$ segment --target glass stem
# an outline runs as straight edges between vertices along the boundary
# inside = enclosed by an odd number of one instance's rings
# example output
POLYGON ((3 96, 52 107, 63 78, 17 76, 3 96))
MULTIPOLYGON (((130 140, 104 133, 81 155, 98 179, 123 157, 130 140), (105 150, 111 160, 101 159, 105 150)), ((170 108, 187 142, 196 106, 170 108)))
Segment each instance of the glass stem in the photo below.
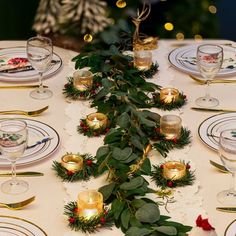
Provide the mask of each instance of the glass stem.
POLYGON ((233 192, 231 193, 235 192, 235 173, 233 172, 231 173, 232 175, 230 183, 230 188, 229 192, 233 192))
POLYGON ((12 161, 11 166, 12 180, 13 183, 16 183, 16 162, 14 161, 12 161))
POLYGON ((43 81, 42 83, 43 73, 41 72, 39 72, 39 88, 38 88, 40 93, 43 92, 43 81))
POLYGON ((210 80, 208 80, 206 81, 205 92, 205 96, 206 100, 210 100, 210 80))

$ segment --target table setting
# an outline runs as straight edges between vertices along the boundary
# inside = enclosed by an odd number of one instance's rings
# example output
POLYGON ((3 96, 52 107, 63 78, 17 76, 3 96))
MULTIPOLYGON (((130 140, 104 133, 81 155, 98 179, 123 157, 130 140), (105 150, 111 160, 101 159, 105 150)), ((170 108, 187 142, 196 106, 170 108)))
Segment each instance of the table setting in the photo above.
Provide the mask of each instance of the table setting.
MULTIPOLYGON (((234 205, 220 203, 217 199, 217 194, 223 190, 228 189, 232 170, 221 160, 218 148, 221 132, 226 129, 235 129, 234 96, 235 83, 233 83, 235 72, 234 61, 235 49, 227 45, 228 41, 220 40, 196 42, 192 40, 186 40, 187 46, 176 47, 177 40, 158 40, 158 48, 149 50, 153 58, 144 71, 136 61, 132 67, 132 57, 120 54, 118 60, 105 65, 108 69, 102 67, 103 60, 108 60, 103 53, 96 63, 85 62, 76 52, 54 47, 49 69, 43 73, 43 84, 38 79, 38 71, 27 67, 28 71, 8 72, 6 68, 0 72, 1 102, 0 122, 12 118, 24 121, 27 126, 28 144, 23 146, 25 150, 16 161, 16 178, 27 182, 28 190, 21 194, 11 195, 5 193, 1 194, 0 202, 11 204, 33 198, 29 204, 23 205, 22 209, 14 212, 5 207, 1 209, 0 235, 6 233, 20 235, 63 235, 69 236, 91 234, 97 229, 99 234, 140 234, 147 235, 157 231, 165 235, 177 235, 177 231, 187 235, 201 235, 198 230, 204 235, 223 235, 230 236, 235 234, 235 226, 234 205), (196 106, 195 101, 204 91, 204 84, 191 79, 189 75, 205 81, 199 74, 196 64, 196 49, 201 44, 220 45, 227 57, 219 60, 221 69, 216 70, 216 77, 209 79, 212 96, 218 99, 219 105, 212 107, 196 106), (22 86, 33 86, 37 88, 40 84, 48 88, 53 92, 48 98, 34 99, 28 94, 34 89, 22 86), (41 114, 26 114, 41 108, 45 108, 41 114), (130 217, 135 217, 142 225, 132 222, 130 217), (94 199, 100 199, 98 204, 93 205, 94 199), (128 210, 132 205, 135 215, 128 210), (170 222, 178 222, 179 226, 174 226, 170 222), (204 225, 209 220, 211 227, 204 225), (126 68, 126 74, 119 73, 126 68), (199 220, 198 216, 202 214, 203 220, 199 220), (222 168, 226 168, 226 173, 221 172, 222 168), (147 230, 142 224, 149 225, 147 230), (121 208, 120 213, 113 214, 121 208), (118 71, 113 70, 118 65, 118 71), (5 231, 6 224, 10 226, 5 231)), ((0 58, 26 58, 27 41, 2 41, 0 44, 3 51, 0 58)), ((11 178, 10 163, 4 156, 4 151, 0 161, 0 170, 1 184, 11 178)), ((106 51, 109 57, 117 53, 114 48, 106 51)))

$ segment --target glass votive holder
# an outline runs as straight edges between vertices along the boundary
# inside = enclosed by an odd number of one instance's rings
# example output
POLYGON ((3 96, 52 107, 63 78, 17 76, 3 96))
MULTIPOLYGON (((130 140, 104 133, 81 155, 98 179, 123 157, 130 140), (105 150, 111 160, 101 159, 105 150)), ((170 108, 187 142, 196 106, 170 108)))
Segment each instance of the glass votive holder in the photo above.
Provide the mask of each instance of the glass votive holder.
POLYGON ((139 51, 134 51, 134 67, 135 67, 139 70, 146 70, 150 69, 150 68, 152 64, 152 55, 151 51, 147 50, 143 50, 139 51))
POLYGON ((180 136, 181 135, 182 121, 180 117, 176 115, 165 115, 160 118, 160 132, 164 135, 167 140, 178 139, 180 136))
POLYGON ((186 172, 186 165, 183 163, 176 161, 170 161, 163 164, 163 174, 164 178, 171 180, 175 180, 180 179, 185 176, 186 172))
POLYGON ((103 212, 103 195, 99 192, 95 190, 88 190, 78 194, 78 202, 77 200, 78 213, 80 217, 85 217, 83 218, 89 219, 103 212))
POLYGON ((160 90, 160 100, 165 103, 167 104, 172 102, 176 102, 177 101, 179 97, 179 93, 178 89, 172 88, 164 88, 160 90))
POLYGON ((87 125, 92 129, 96 130, 97 129, 104 128, 106 127, 108 123, 108 119, 106 115, 102 113, 92 113, 87 116, 86 121, 87 125))
POLYGON ((74 87, 80 91, 85 91, 91 89, 93 82, 93 76, 92 72, 91 72, 87 70, 78 70, 80 71, 75 71, 73 74, 73 83, 74 87))
POLYGON ((61 165, 69 171, 75 172, 81 170, 82 170, 83 166, 83 158, 80 156, 76 154, 68 154, 64 155, 61 159, 61 165))

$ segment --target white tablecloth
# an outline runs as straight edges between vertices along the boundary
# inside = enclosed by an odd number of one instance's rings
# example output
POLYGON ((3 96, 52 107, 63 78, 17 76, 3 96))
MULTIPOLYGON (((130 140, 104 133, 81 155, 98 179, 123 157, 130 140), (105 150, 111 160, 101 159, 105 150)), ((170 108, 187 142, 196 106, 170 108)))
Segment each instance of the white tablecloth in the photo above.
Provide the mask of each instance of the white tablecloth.
MULTIPOLYGON (((20 217, 31 221, 43 228, 49 236, 72 235, 67 225, 66 219, 63 215, 64 205, 66 201, 70 200, 71 196, 67 194, 70 187, 62 183, 55 175, 51 168, 53 160, 60 160, 61 156, 66 152, 85 152, 82 150, 95 154, 97 146, 102 144, 101 139, 95 139, 84 142, 84 137, 80 136, 72 127, 76 124, 76 119, 72 119, 69 109, 71 105, 76 103, 69 104, 62 94, 63 87, 67 80, 67 76, 73 73, 73 65, 70 61, 73 56, 78 54, 74 52, 55 47, 55 52, 61 56, 64 64, 62 70, 55 75, 45 80, 44 83, 50 87, 54 94, 52 98, 45 100, 35 100, 29 97, 29 90, 0 90, 0 104, 1 110, 18 109, 33 110, 49 104, 49 110, 39 117, 31 118, 43 122, 55 128, 58 132, 61 138, 61 143, 59 148, 52 156, 41 162, 29 167, 20 168, 24 170, 39 171, 44 172, 44 177, 24 178, 30 183, 30 190, 25 194, 16 196, 12 196, 0 193, 0 201, 15 201, 20 200, 33 195, 37 196, 35 202, 24 209, 19 211, 11 211, 7 209, 0 209, 0 215, 8 215, 20 217), (76 135, 81 142, 73 143, 76 135)), ((188 104, 178 111, 162 111, 154 110, 161 114, 172 113, 179 114, 183 121, 183 125, 189 128, 192 133, 192 145, 181 151, 174 151, 170 153, 170 158, 179 160, 183 158, 188 159, 193 162, 196 169, 197 185, 200 188, 194 196, 199 200, 199 212, 195 209, 190 208, 182 210, 188 212, 192 211, 192 218, 199 214, 207 215, 211 224, 215 227, 219 236, 223 235, 224 230, 229 223, 234 220, 236 214, 232 214, 216 211, 216 207, 221 205, 216 201, 216 194, 220 191, 229 187, 229 183, 230 175, 220 173, 209 164, 209 160, 213 160, 220 163, 217 153, 211 150, 202 143, 198 136, 198 126, 204 119, 216 113, 197 112, 190 109, 194 104, 194 100, 199 96, 204 94, 204 86, 197 84, 185 74, 176 70, 169 65, 167 57, 169 52, 175 48, 176 41, 160 40, 158 49, 153 51, 153 60, 159 63, 159 72, 150 81, 162 85, 163 87, 170 86, 176 87, 187 95, 188 100, 188 104)), ((221 107, 235 107, 235 94, 236 84, 212 84, 211 94, 219 99, 221 107)), ((0 41, 0 48, 12 47, 25 45, 25 41, 0 41)), ((77 120, 79 125, 79 119, 85 116, 89 110, 86 106, 86 102, 82 104, 77 104, 79 109, 77 120)), ((78 185, 78 189, 90 187, 90 183, 82 183, 78 182, 73 184, 73 190, 78 185)), ((114 233, 118 235, 123 234, 115 228, 114 233)), ((0 82, 0 85, 7 84, 6 82, 0 82)), ((6 179, 1 177, 0 183, 6 179)), ((82 233, 77 233, 73 235, 82 235, 82 233)), ((194 41, 186 41, 190 44, 194 41)), ((190 223, 187 219, 185 223, 190 223)), ((196 225, 193 220, 192 225, 196 225)), ((161 214, 167 214, 165 211, 161 214)))

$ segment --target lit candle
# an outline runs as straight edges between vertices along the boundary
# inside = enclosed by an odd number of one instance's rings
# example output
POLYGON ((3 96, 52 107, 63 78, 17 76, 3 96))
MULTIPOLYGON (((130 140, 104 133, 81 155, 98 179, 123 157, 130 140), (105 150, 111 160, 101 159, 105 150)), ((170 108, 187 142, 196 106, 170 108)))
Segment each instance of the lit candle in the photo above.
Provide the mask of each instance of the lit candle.
POLYGON ((78 209, 78 213, 80 217, 85 217, 83 218, 89 219, 103 212, 103 195, 99 192, 95 190, 87 190, 89 191, 85 191, 78 194, 78 200, 77 205, 78 209))
POLYGON ((83 158, 81 156, 74 154, 68 154, 64 155, 61 159, 61 165, 69 171, 75 172, 81 170, 83 167, 83 158))
POLYGON ((105 114, 101 113, 91 113, 93 114, 89 114, 86 119, 86 122, 89 127, 95 130, 96 129, 103 128, 107 126, 108 120, 107 116, 105 114))
POLYGON ((163 88, 162 90, 161 88, 160 95, 160 100, 163 101, 163 102, 168 104, 169 103, 177 101, 177 100, 179 97, 179 91, 177 89, 173 88, 163 88))
POLYGON ((160 132, 164 135, 166 139, 170 140, 174 139, 178 139, 179 138, 181 134, 181 130, 182 126, 181 125, 182 121, 180 117, 176 115, 165 115, 160 118, 160 132))
POLYGON ((85 91, 90 89, 92 87, 93 81, 93 75, 90 71, 86 70, 80 70, 73 73, 73 84, 75 88, 81 91, 85 91))
POLYGON ((142 50, 144 51, 134 51, 134 65, 137 69, 142 70, 146 70, 150 69, 150 68, 152 64, 152 54, 151 52, 147 50, 142 50))
POLYGON ((186 173, 186 165, 183 163, 176 161, 170 161, 163 164, 163 174, 164 178, 168 179, 173 180, 181 179, 186 173))

